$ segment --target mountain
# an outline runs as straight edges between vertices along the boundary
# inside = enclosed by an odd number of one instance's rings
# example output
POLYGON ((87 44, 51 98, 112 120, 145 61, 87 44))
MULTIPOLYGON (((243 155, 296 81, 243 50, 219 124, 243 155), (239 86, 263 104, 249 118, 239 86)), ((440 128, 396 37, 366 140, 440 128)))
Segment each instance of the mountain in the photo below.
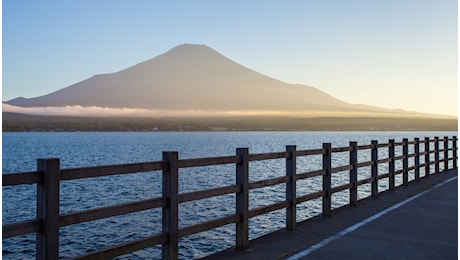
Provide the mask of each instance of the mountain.
POLYGON ((397 110, 392 110, 362 105, 354 105, 335 98, 313 87, 296 84, 288 84, 261 74, 243 66, 229 59, 205 45, 186 44, 180 45, 161 55, 118 72, 109 74, 100 74, 57 91, 43 96, 32 98, 16 98, 5 103, 21 107, 56 107, 71 106, 145 109, 159 111, 193 111, 233 112, 237 111, 263 113, 281 113, 307 116, 330 115, 345 115, 352 116, 369 114, 373 116, 418 116, 423 115, 397 110))

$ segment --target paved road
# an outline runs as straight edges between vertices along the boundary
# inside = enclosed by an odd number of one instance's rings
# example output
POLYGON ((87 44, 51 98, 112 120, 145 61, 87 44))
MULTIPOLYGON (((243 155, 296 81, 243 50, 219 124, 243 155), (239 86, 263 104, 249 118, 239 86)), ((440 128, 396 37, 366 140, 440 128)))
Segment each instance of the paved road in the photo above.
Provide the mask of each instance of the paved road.
POLYGON ((369 222, 356 225, 357 229, 351 228, 349 233, 332 237, 333 241, 325 240, 316 245, 322 247, 317 250, 312 246, 288 259, 457 259, 458 245, 457 237, 458 225, 457 221, 458 206, 457 202, 458 184, 457 179, 451 179, 413 198, 407 203, 400 203, 383 214, 373 215, 377 217, 369 222))
POLYGON ((319 259, 457 259, 458 253, 458 191, 457 170, 451 170, 412 182, 407 187, 399 187, 394 191, 389 191, 381 193, 378 198, 370 198, 360 201, 357 207, 347 206, 334 210, 331 217, 316 217, 299 223, 296 231, 280 230, 251 241, 248 250, 243 252, 230 249, 205 258, 208 259, 319 259), (410 201, 396 209, 390 210, 409 198, 410 201))

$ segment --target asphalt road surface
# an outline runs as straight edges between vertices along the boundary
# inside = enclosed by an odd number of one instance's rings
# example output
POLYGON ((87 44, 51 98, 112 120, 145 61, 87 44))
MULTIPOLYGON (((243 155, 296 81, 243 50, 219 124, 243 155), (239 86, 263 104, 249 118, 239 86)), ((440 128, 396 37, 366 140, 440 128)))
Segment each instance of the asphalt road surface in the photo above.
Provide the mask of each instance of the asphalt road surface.
POLYGON ((457 259, 458 253, 458 174, 456 169, 432 175, 417 181, 411 181, 408 186, 397 187, 395 191, 381 192, 377 198, 369 198, 359 201, 358 206, 346 206, 333 210, 331 218, 318 216, 298 223, 296 231, 287 231, 283 229, 266 235, 250 241, 248 250, 240 251, 229 249, 204 258, 207 259, 291 259, 413 259, 457 259))

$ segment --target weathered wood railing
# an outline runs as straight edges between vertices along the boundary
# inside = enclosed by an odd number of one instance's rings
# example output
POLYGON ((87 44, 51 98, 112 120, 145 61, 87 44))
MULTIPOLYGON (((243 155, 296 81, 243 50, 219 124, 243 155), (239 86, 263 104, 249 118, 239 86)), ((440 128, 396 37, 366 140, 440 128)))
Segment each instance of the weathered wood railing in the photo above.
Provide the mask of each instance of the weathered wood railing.
POLYGON ((59 259, 59 233, 60 227, 112 217, 155 208, 162 208, 162 233, 156 234, 77 257, 74 259, 108 259, 156 245, 162 245, 162 259, 178 259, 178 239, 190 235, 236 222, 236 249, 243 250, 248 249, 249 237, 249 218, 286 208, 286 230, 296 230, 296 205, 317 198, 322 198, 322 216, 331 216, 331 195, 336 192, 349 190, 349 205, 358 205, 358 186, 371 183, 371 196, 379 196, 378 182, 387 177, 389 190, 395 190, 395 176, 402 174, 402 185, 409 185, 409 172, 413 171, 415 181, 421 178, 419 169, 424 168, 424 177, 449 169, 449 161, 452 168, 457 168, 457 137, 415 139, 410 141, 403 139, 401 143, 391 140, 383 145, 374 140, 370 145, 359 145, 352 141, 348 147, 332 148, 330 143, 324 143, 322 149, 304 150, 296 150, 296 146, 287 146, 284 152, 260 154, 249 154, 248 148, 238 148, 233 156, 179 160, 177 152, 163 152, 163 161, 69 169, 61 169, 59 159, 39 159, 37 171, 20 173, 2 174, 3 186, 37 183, 37 219, 10 224, 3 225, 3 239, 36 232, 36 259, 59 259), (60 214, 59 196, 60 182, 70 180, 151 171, 162 171, 163 185, 162 197, 129 203, 64 214, 60 214), (208 166, 224 164, 236 164, 236 184, 228 186, 179 194, 178 177, 180 168, 208 166), (226 194, 236 194, 235 214, 182 228, 178 227, 179 204, 192 201, 219 196, 226 194), (286 159, 286 176, 249 182, 249 161, 286 159), (249 209, 249 190, 275 185, 286 183, 285 200, 257 208, 249 209), (322 190, 297 197, 297 181, 322 175, 323 186, 322 190), (322 155, 322 170, 297 173, 297 158, 312 155, 322 155), (332 153, 349 152, 350 164, 332 168, 332 153), (332 174, 349 170, 349 183, 332 187, 331 178, 332 174), (370 177, 358 181, 358 167, 371 167, 370 177), (358 163, 358 154, 359 150, 370 150, 371 160, 358 163), (378 173, 378 164, 388 164, 388 172, 382 174, 378 173), (378 158, 378 149, 387 149, 388 158, 378 158), (402 155, 395 156, 396 146, 402 146, 402 155), (395 170, 395 162, 402 160, 402 169, 395 170), (409 145, 413 145, 413 153, 409 154, 409 145), (420 145, 424 143, 424 151, 420 152, 420 145), (413 165, 409 166, 409 158, 413 158, 413 165), (420 163, 420 158, 424 158, 424 164, 420 163), (434 153, 434 161, 430 159, 434 153), (430 166, 434 165, 434 173, 430 166), (442 149, 438 146, 443 143, 442 149))

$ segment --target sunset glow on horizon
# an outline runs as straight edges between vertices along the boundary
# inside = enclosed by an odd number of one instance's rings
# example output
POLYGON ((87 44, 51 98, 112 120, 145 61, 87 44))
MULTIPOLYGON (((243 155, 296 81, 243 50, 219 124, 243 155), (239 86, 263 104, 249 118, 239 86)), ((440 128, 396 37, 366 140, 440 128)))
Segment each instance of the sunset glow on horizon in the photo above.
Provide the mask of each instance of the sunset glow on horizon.
POLYGON ((49 94, 91 77, 96 74, 114 73, 161 54, 182 43, 205 44, 245 67, 284 82, 313 86, 345 102, 370 105, 385 108, 454 116, 458 114, 457 2, 453 0, 401 0, 373 1, 361 0, 295 1, 288 3, 277 1, 226 2, 204 1, 195 2, 187 1, 138 1, 134 3, 103 0, 95 2, 67 1, 3 1, 3 29, 2 100, 7 101, 21 96, 30 98, 49 94))

